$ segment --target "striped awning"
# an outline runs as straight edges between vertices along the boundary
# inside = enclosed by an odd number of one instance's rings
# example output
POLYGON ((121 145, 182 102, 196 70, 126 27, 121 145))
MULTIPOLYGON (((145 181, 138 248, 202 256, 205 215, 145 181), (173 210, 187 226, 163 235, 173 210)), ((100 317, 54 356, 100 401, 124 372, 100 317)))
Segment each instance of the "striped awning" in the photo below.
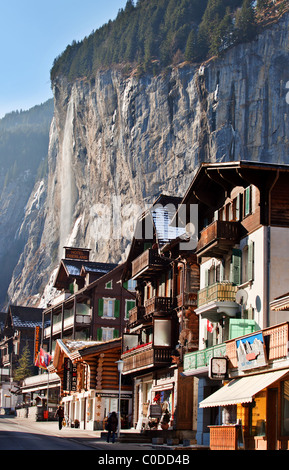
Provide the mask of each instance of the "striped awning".
POLYGON ((270 302, 270 308, 274 311, 285 311, 289 310, 289 294, 287 294, 285 295, 277 298, 270 302))
POLYGON ((283 369, 281 370, 253 375, 235 379, 230 382, 208 397, 199 403, 200 408, 224 406, 234 405, 240 403, 248 403, 252 402, 254 396, 259 392, 275 382, 284 376, 289 372, 289 369, 283 369))

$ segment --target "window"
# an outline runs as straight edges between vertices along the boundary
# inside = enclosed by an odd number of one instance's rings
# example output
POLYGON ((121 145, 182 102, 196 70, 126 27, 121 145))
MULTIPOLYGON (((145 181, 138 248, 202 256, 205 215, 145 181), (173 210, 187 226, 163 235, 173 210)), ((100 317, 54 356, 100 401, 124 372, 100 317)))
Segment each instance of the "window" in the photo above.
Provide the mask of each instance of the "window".
POLYGON ((112 280, 110 281, 105 284, 105 288, 108 289, 112 289, 113 285, 112 280))
POLYGON ((125 313, 125 319, 129 319, 129 311, 135 307, 135 300, 127 300, 126 298, 125 313))
POLYGON ((118 338, 119 336, 119 330, 114 328, 106 327, 102 327, 97 329, 97 340, 100 341, 109 341, 115 338, 118 338))
POLYGON ((98 315, 102 317, 109 318, 117 318, 119 317, 120 309, 120 301, 115 299, 105 298, 101 298, 103 299, 99 299, 98 306, 98 315))
POLYGON ((244 198, 244 215, 245 217, 251 213, 252 211, 252 195, 251 186, 250 186, 245 189, 244 198))
POLYGON ((167 320, 163 319, 165 320, 155 320, 154 323, 154 345, 157 346, 165 346, 170 347, 171 345, 171 320, 167 320))

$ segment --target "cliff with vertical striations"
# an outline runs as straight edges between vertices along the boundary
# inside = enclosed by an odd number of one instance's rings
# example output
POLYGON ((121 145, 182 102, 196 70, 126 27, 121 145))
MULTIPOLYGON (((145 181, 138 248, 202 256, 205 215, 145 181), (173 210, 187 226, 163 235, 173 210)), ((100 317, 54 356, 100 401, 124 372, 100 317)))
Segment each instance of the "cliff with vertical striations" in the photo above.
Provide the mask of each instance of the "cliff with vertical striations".
POLYGON ((27 209, 19 235, 27 241, 10 284, 9 295, 13 302, 38 303, 52 272, 62 255, 62 246, 77 245, 91 248, 93 260, 118 262, 124 260, 133 229, 136 210, 162 193, 181 196, 187 188, 199 164, 204 161, 248 160, 289 163, 289 105, 286 100, 286 85, 289 80, 289 23, 289 15, 285 14, 279 21, 266 29, 252 42, 239 45, 229 50, 220 58, 212 59, 201 66, 184 65, 166 70, 162 75, 126 76, 116 69, 99 72, 90 80, 80 80, 70 84, 63 78, 56 79, 53 84, 55 103, 55 111, 50 134, 49 157, 49 174, 47 180, 43 180, 41 191, 42 204, 37 207, 35 201, 36 187, 27 209))

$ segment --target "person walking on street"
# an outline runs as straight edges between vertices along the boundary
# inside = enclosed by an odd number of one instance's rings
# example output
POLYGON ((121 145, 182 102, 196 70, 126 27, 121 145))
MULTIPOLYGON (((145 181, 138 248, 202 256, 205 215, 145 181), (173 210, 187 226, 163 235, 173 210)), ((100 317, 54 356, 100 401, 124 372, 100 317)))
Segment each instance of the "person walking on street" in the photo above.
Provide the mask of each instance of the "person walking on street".
POLYGON ((64 417, 64 410, 62 406, 59 406, 55 414, 55 417, 58 417, 59 429, 60 430, 62 429, 62 425, 64 417))
POLYGON ((108 443, 112 434, 112 443, 116 442, 115 441, 115 435, 117 430, 118 424, 118 419, 116 413, 117 412, 112 412, 107 421, 107 427, 108 433, 107 437, 107 441, 108 443))

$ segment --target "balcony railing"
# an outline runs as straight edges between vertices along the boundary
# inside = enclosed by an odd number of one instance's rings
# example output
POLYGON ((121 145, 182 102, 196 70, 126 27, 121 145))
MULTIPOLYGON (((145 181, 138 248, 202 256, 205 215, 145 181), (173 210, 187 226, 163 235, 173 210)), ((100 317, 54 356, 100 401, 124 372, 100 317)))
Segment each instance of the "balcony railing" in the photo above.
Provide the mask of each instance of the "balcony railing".
POLYGON ((210 359, 213 357, 221 357, 226 355, 226 344, 222 342, 222 344, 214 346, 210 348, 189 353, 184 355, 184 371, 190 370, 194 370, 209 366, 210 359))
POLYGON ((142 321, 145 313, 145 307, 143 306, 135 306, 133 309, 129 310, 129 326, 137 323, 142 321))
MULTIPOLYGON (((76 315, 75 322, 78 325, 88 325, 91 323, 92 317, 91 315, 76 315)), ((74 315, 72 315, 65 319, 64 318, 63 326, 63 330, 66 330, 73 327, 74 323, 74 315)), ((57 323, 53 324, 53 335, 56 334, 60 333, 62 329, 62 321, 58 321, 57 323)), ((51 328, 50 326, 44 329, 44 338, 50 337, 51 332, 51 328)))
MULTIPOLYGON (((288 352, 289 330, 289 323, 286 322, 282 324, 270 327, 263 330, 262 331, 267 351, 267 359, 270 361, 281 359, 287 357, 288 352)), ((230 367, 234 368, 238 367, 238 362, 236 344, 235 340, 231 340, 226 342, 226 354, 230 362, 230 367)))
POLYGON ((152 343, 148 343, 143 345, 140 345, 122 354, 121 358, 124 361, 123 374, 127 374, 134 371, 160 366, 169 365, 171 361, 171 357, 173 350, 169 348, 154 347, 152 343))
POLYGON ((168 313, 173 307, 173 298, 169 297, 160 297, 156 296, 146 300, 144 305, 145 307, 145 315, 152 315, 157 312, 163 312, 168 313))
POLYGON ((183 307, 181 306, 188 307, 196 307, 197 305, 197 300, 198 296, 197 292, 193 293, 185 293, 187 292, 180 294, 177 297, 177 307, 183 307))
POLYGON ((201 232, 199 241, 196 250, 196 254, 199 256, 212 256, 217 257, 221 256, 229 250, 238 240, 240 236, 240 223, 232 221, 226 221, 216 220, 204 229, 201 232))
POLYGON ((227 301, 234 302, 236 297, 237 287, 231 283, 227 282, 223 282, 219 283, 215 283, 206 287, 202 289, 198 292, 198 307, 209 303, 213 301, 227 301))
POLYGON ((152 249, 148 249, 142 253, 142 254, 132 261, 132 278, 138 277, 139 278, 143 277, 144 278, 150 276, 152 272, 162 269, 169 264, 170 260, 167 258, 159 256, 157 251, 152 249))

